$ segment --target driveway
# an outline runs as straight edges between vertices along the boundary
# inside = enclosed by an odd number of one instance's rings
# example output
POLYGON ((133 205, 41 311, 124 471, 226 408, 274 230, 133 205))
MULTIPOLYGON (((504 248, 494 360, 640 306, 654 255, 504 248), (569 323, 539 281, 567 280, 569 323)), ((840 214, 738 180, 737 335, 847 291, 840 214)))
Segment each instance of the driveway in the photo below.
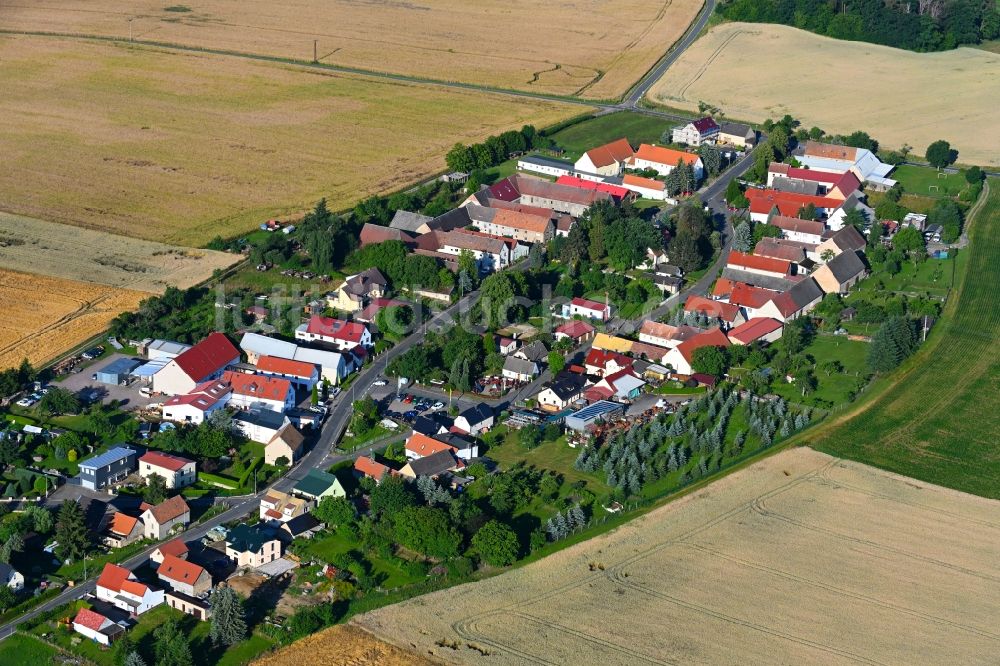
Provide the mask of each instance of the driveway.
POLYGON ((122 354, 112 354, 100 362, 81 371, 67 376, 59 381, 58 385, 77 394, 85 400, 99 399, 106 404, 116 399, 127 409, 141 408, 156 402, 160 402, 162 398, 142 396, 139 391, 141 383, 137 381, 127 386, 119 386, 104 384, 92 379, 94 374, 117 360, 127 358, 136 358, 122 354))

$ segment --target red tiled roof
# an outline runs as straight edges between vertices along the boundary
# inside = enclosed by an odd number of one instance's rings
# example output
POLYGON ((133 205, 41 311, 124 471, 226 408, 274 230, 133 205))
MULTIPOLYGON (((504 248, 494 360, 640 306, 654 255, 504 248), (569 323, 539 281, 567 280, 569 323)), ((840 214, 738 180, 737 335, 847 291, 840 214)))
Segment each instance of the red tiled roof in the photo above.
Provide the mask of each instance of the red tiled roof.
POLYGON ((718 297, 728 297, 731 293, 735 283, 728 278, 720 277, 716 282, 711 295, 718 297))
POLYGON ((286 375, 303 378, 308 378, 312 377, 316 370, 316 366, 305 362, 286 359, 270 356, 261 356, 258 360, 256 366, 260 371, 286 375))
POLYGON ((378 462, 367 456, 362 456, 355 460, 354 469, 364 475, 373 478, 377 481, 381 480, 386 474, 395 473, 390 468, 383 464, 378 462))
POLYGON ((845 160, 855 162, 858 149, 853 147, 811 141, 807 141, 804 150, 805 155, 831 159, 845 160))
POLYGON ((786 261, 766 257, 762 257, 741 252, 735 250, 730 252, 727 262, 728 266, 740 269, 749 269, 768 272, 778 275, 787 275, 791 273, 791 263, 786 261))
POLYGON ((559 177, 556 182, 561 185, 566 185, 583 189, 600 191, 605 192, 620 200, 629 195, 630 191, 626 188, 605 183, 600 183, 571 176, 565 175, 559 177))
POLYGON ((730 346, 730 342, 720 328, 714 328, 691 338, 678 345, 677 349, 688 362, 692 360, 694 351, 699 348, 709 346, 726 347, 730 346))
POLYGON ((193 584, 205 571, 205 569, 196 564, 172 555, 166 555, 157 571, 158 576, 173 581, 182 583, 193 584))
POLYGON ((745 194, 750 202, 750 209, 751 213, 767 214, 776 206, 780 214, 791 217, 796 217, 802 208, 812 202, 817 209, 834 209, 840 206, 841 201, 837 199, 789 192, 781 192, 769 189, 748 188, 745 194))
POLYGON ((607 304, 579 297, 574 297, 571 302, 575 306, 597 311, 604 313, 607 308, 607 304))
POLYGON ((830 189, 838 188, 840 192, 845 197, 861 188, 861 182, 855 174, 851 171, 846 171, 837 182, 832 185, 830 189))
POLYGON ((625 174, 623 177, 623 184, 657 191, 661 191, 665 190, 665 183, 654 179, 642 177, 632 174, 625 174))
POLYGON ((414 432, 406 442, 405 448, 421 457, 425 457, 446 450, 457 454, 457 449, 454 447, 417 432, 414 432))
POLYGON ((594 326, 582 320, 572 320, 561 325, 555 329, 555 333, 560 333, 568 336, 572 338, 577 339, 588 335, 595 330, 594 326))
POLYGON ((363 324, 355 322, 349 322, 342 320, 313 314, 308 323, 306 329, 308 333, 356 343, 360 343, 362 336, 367 329, 363 324))
POLYGON ((745 323, 729 331, 728 336, 731 340, 736 340, 744 344, 749 344, 783 327, 782 323, 776 320, 769 318, 753 318, 745 323))
POLYGON ((714 300, 692 294, 688 298, 684 306, 685 312, 700 312, 712 317, 718 318, 727 322, 733 322, 739 314, 739 309, 737 305, 714 300))
POLYGON ((184 500, 182 496, 176 495, 157 505, 148 508, 156 522, 161 525, 172 520, 177 518, 190 511, 189 507, 184 500))
POLYGON ((594 385, 584 390, 583 397, 589 402, 595 402, 599 400, 605 400, 614 395, 614 391, 612 389, 605 386, 594 385))
POLYGON ((676 166, 679 160, 688 164, 693 165, 701 159, 698 155, 668 148, 647 144, 641 144, 639 149, 635 154, 635 159, 640 159, 672 167, 676 166))
POLYGON ((842 177, 843 173, 819 171, 815 170, 796 167, 785 164, 772 163, 769 167, 769 172, 784 176, 790 179, 811 181, 831 185, 835 183, 842 177))
POLYGON ((520 193, 515 185, 515 181, 512 177, 508 177, 489 187, 488 190, 490 197, 501 201, 514 201, 520 197, 520 193))
POLYGON ((179 557, 188 552, 188 547, 181 537, 162 544, 158 548, 159 552, 164 556, 169 556, 179 557))
POLYGON ((117 512, 113 515, 111 524, 109 529, 112 533, 124 536, 130 535, 138 523, 138 518, 119 512, 117 512))
POLYGON ((291 384, 287 379, 269 376, 227 371, 223 376, 223 380, 229 382, 234 394, 257 398, 284 402, 292 389, 291 384))
POLYGON ((100 587, 115 591, 119 591, 123 583, 132 575, 132 571, 112 563, 106 563, 104 568, 96 583, 100 587))
POLYGON ((411 235, 401 230, 370 223, 366 223, 361 229, 359 237, 361 247, 372 244, 375 244, 391 240, 395 240, 407 243, 412 242, 413 238, 411 235))
POLYGON ((598 168, 608 166, 616 162, 623 163, 629 158, 633 156, 634 152, 626 138, 622 138, 601 146, 592 149, 586 152, 594 166, 598 168))
POLYGON ((761 308, 775 296, 776 292, 744 283, 736 282, 729 298, 730 303, 736 305, 756 309, 761 308))
POLYGON ((217 380, 212 380, 198 385, 193 391, 187 394, 173 396, 164 403, 165 406, 190 405, 202 411, 209 410, 232 391, 227 383, 217 380))
POLYGON ((540 233, 544 233, 551 223, 551 215, 537 215, 504 208, 495 209, 492 223, 498 226, 502 226, 513 229, 518 229, 540 233))
POLYGON ((80 625, 94 631, 100 631, 106 622, 109 622, 108 618, 88 608, 80 608, 72 623, 80 625))
POLYGON ((197 382, 201 381, 224 368, 228 364, 238 361, 241 354, 223 333, 213 332, 194 346, 179 355, 173 360, 189 378, 197 382))
POLYGON ((610 361, 614 360, 619 366, 631 367, 633 360, 629 357, 620 353, 608 350, 603 350, 591 348, 586 357, 584 365, 602 368, 606 368, 610 361))
POLYGON ((144 584, 137 581, 127 580, 121 584, 120 591, 139 597, 144 597, 149 588, 144 584))
POLYGON ((404 306, 408 306, 409 303, 389 298, 376 298, 365 308, 357 315, 357 319, 365 321, 373 321, 380 310, 391 307, 404 306))
POLYGON ((148 464, 175 472, 182 470, 186 466, 194 462, 184 458, 155 451, 149 451, 138 460, 148 464))

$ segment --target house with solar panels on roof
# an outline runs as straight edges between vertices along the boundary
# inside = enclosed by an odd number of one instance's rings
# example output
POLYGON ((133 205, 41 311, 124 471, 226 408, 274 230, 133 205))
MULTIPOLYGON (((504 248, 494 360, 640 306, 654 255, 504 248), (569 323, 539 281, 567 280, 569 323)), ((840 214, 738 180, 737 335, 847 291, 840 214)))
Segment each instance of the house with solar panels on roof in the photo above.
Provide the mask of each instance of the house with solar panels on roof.
POLYGON ((578 432, 585 432, 598 423, 605 422, 624 415, 625 405, 621 403, 604 400, 599 400, 565 417, 565 427, 578 432))
POLYGON ((105 452, 79 463, 79 473, 77 477, 79 485, 90 490, 105 490, 118 483, 137 470, 137 451, 126 447, 116 446, 105 452))

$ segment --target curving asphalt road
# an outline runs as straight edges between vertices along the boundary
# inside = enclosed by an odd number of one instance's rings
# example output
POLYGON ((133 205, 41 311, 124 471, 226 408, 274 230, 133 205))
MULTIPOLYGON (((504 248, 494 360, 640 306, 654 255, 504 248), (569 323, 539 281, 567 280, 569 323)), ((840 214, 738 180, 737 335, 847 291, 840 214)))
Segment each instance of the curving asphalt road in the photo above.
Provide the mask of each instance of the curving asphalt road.
MULTIPOLYGON (((350 421, 353 401, 368 396, 372 382, 383 373, 389 362, 421 342, 427 330, 441 330, 454 321, 454 315, 468 310, 479 295, 475 290, 431 318, 416 331, 377 358, 355 377, 351 388, 341 393, 334 401, 315 446, 286 474, 269 487, 249 496, 233 498, 231 506, 222 513, 180 534, 187 541, 198 541, 214 527, 241 518, 257 510, 260 500, 270 488, 286 492, 312 468, 325 469, 334 464, 367 455, 385 445, 364 447, 349 454, 333 455, 334 447, 350 421)), ((395 75, 357 71, 366 75, 516 96, 574 103, 599 108, 606 112, 629 110, 674 120, 688 120, 689 117, 643 108, 638 104, 651 87, 696 39, 714 11, 716 0, 706 0, 705 6, 682 38, 630 91, 620 104, 610 105, 468 84, 427 80, 395 75)), ((58 595, 13 620, 0 625, 0 641, 10 636, 21 623, 92 592, 98 571, 94 571, 85 582, 65 589, 58 595)), ((673 308, 680 299, 691 293, 704 293, 723 264, 731 242, 731 225, 727 217, 724 234, 724 246, 719 258, 705 276, 682 293, 673 297, 643 318, 657 318, 673 308)), ((713 183, 700 191, 702 199, 714 212, 727 214, 721 196, 730 180, 743 174, 753 164, 749 153, 713 183)), ((120 564, 128 568, 135 568, 145 562, 157 545, 153 545, 120 564)), ((526 396, 547 377, 547 373, 516 392, 512 400, 526 396)), ((303 63, 309 66, 346 71, 352 69, 326 65, 303 63)), ((225 53, 232 56, 260 59, 266 58, 245 54, 225 53)), ((182 50, 210 51, 167 45, 182 50)), ((526 267, 522 263, 514 269, 522 270, 526 267)))

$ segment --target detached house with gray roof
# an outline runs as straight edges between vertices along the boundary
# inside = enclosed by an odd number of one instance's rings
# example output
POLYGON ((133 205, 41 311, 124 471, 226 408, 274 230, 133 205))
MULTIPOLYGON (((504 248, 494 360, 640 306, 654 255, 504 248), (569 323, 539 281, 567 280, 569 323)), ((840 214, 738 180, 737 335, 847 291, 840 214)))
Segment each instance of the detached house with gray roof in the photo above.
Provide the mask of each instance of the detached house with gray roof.
POLYGON ((91 490, 104 490, 118 483, 137 470, 137 452, 132 449, 119 446, 79 463, 79 473, 77 477, 81 486, 91 490))
POLYGON ((868 268, 857 251, 846 251, 839 254, 815 271, 811 276, 819 285, 825 293, 833 293, 846 294, 856 284, 868 274, 868 268))

